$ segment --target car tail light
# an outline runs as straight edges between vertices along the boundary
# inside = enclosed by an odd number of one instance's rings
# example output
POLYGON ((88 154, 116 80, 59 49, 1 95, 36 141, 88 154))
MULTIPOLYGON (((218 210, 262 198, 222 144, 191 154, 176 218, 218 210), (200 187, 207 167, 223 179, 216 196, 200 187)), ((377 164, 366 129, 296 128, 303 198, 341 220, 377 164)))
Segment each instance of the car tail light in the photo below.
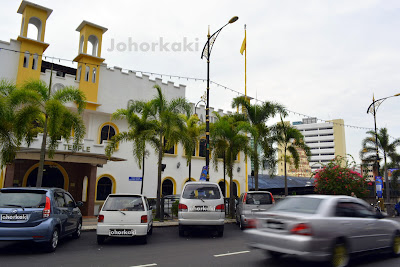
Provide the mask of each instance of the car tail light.
POLYGON ((291 229, 291 233, 294 234, 300 235, 311 236, 312 234, 312 230, 310 226, 304 223, 301 223, 296 225, 291 229))
POLYGON ((179 204, 178 208, 180 212, 181 211, 188 211, 188 209, 187 205, 183 204, 179 204))
POLYGON ((223 204, 219 204, 221 205, 217 205, 215 210, 221 212, 225 212, 225 205, 223 204))
POLYGON ((46 200, 45 207, 43 211, 42 216, 44 218, 48 218, 50 216, 51 210, 51 205, 50 198, 46 196, 46 200))
POLYGON ((104 215, 98 215, 98 222, 104 222, 104 215))
POLYGON ((245 193, 243 199, 243 203, 246 203, 247 195, 247 193, 245 193))
POLYGON ((257 220, 255 219, 247 219, 247 224, 246 228, 257 228, 257 220))
POLYGON ((270 193, 272 204, 276 203, 275 202, 274 198, 272 194, 273 193, 270 193))
POLYGON ((148 222, 147 215, 142 215, 141 218, 141 223, 147 223, 148 222))

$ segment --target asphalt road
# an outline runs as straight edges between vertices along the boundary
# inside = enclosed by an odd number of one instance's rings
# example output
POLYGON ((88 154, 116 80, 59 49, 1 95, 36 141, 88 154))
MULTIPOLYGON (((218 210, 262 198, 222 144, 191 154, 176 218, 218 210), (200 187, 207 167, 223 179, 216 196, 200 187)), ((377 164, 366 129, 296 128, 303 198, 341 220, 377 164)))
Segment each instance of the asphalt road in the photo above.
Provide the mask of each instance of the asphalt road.
MULTIPOLYGON (((249 249, 243 242, 243 234, 235 224, 226 224, 224 237, 220 238, 213 233, 204 231, 193 233, 185 237, 179 237, 177 227, 155 228, 153 235, 148 240, 148 245, 143 245, 134 240, 118 239, 107 240, 104 245, 97 245, 95 232, 83 232, 79 240, 68 238, 61 241, 56 252, 52 253, 44 253, 40 248, 29 243, 0 242, 0 266, 110 266, 214 266, 269 266, 290 267, 295 266, 304 267, 321 265, 301 262, 292 257, 285 257, 276 262, 268 258, 262 251, 249 249)), ((400 258, 395 259, 386 253, 376 253, 357 257, 353 262, 352 266, 382 266, 389 267, 400 266, 400 258)))

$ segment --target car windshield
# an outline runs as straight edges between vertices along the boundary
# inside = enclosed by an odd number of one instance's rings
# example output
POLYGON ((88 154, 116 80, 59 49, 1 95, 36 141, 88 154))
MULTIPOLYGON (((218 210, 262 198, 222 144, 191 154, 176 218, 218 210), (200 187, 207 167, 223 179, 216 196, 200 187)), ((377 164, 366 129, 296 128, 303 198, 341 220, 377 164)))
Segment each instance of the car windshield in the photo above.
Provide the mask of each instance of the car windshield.
POLYGON ((11 192, 4 191, 0 192, 0 207, 5 208, 3 207, 37 208, 45 208, 46 196, 44 192, 22 192, 24 191, 16 192, 11 192))
POLYGON ((209 185, 191 184, 193 185, 188 184, 185 188, 184 193, 183 191, 182 197, 186 199, 219 199, 221 198, 219 188, 215 185, 209 185))
POLYGON ((141 196, 109 196, 108 200, 105 203, 102 209, 104 211, 144 211, 144 205, 141 196))
POLYGON ((323 200, 319 198, 305 197, 293 197, 285 199, 279 202, 273 207, 268 211, 277 211, 292 212, 297 213, 314 214, 316 213, 318 208, 322 201, 323 200))
POLYGON ((246 204, 253 205, 261 205, 272 204, 272 199, 270 194, 268 193, 248 193, 246 199, 246 204))

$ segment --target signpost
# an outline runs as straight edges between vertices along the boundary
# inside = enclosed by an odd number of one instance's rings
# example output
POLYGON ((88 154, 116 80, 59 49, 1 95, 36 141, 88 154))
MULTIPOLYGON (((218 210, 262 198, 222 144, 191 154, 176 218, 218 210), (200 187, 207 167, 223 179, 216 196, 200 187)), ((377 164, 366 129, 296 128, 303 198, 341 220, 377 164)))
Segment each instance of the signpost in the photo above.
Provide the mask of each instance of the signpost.
POLYGON ((129 177, 129 181, 142 181, 142 177, 129 177))
POLYGON ((207 181, 208 167, 209 166, 203 166, 202 171, 200 177, 200 181, 207 181))
POLYGON ((378 199, 382 198, 383 197, 382 192, 383 194, 383 183, 382 176, 376 176, 375 181, 376 188, 376 192, 378 199))

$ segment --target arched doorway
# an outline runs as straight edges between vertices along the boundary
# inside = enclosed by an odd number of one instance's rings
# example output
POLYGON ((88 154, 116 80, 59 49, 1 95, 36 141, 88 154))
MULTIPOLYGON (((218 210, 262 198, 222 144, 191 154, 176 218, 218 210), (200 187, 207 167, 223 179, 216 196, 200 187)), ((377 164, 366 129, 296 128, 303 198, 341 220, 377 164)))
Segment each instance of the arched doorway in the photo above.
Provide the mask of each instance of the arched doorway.
POLYGON ((162 184, 162 194, 163 196, 172 195, 173 193, 173 182, 169 179, 165 179, 162 184))
POLYGON ((113 185, 112 181, 109 177, 105 176, 104 176, 100 178, 97 183, 97 188, 96 201, 102 201, 106 200, 107 196, 112 193, 112 185, 113 185))
MULTIPOLYGON (((45 164, 44 166, 42 183, 42 187, 55 187, 60 188, 67 189, 63 187, 66 185, 64 180, 65 178, 63 174, 60 170, 56 165, 51 165, 45 164)), ((27 187, 36 187, 37 176, 38 172, 38 167, 37 167, 31 171, 28 176, 26 184, 27 187)))
POLYGON ((238 190, 236 182, 233 182, 233 193, 234 197, 237 197, 238 195, 238 190))
POLYGON ((223 181, 220 181, 218 184, 222 192, 224 197, 226 197, 226 192, 225 185, 223 181))

